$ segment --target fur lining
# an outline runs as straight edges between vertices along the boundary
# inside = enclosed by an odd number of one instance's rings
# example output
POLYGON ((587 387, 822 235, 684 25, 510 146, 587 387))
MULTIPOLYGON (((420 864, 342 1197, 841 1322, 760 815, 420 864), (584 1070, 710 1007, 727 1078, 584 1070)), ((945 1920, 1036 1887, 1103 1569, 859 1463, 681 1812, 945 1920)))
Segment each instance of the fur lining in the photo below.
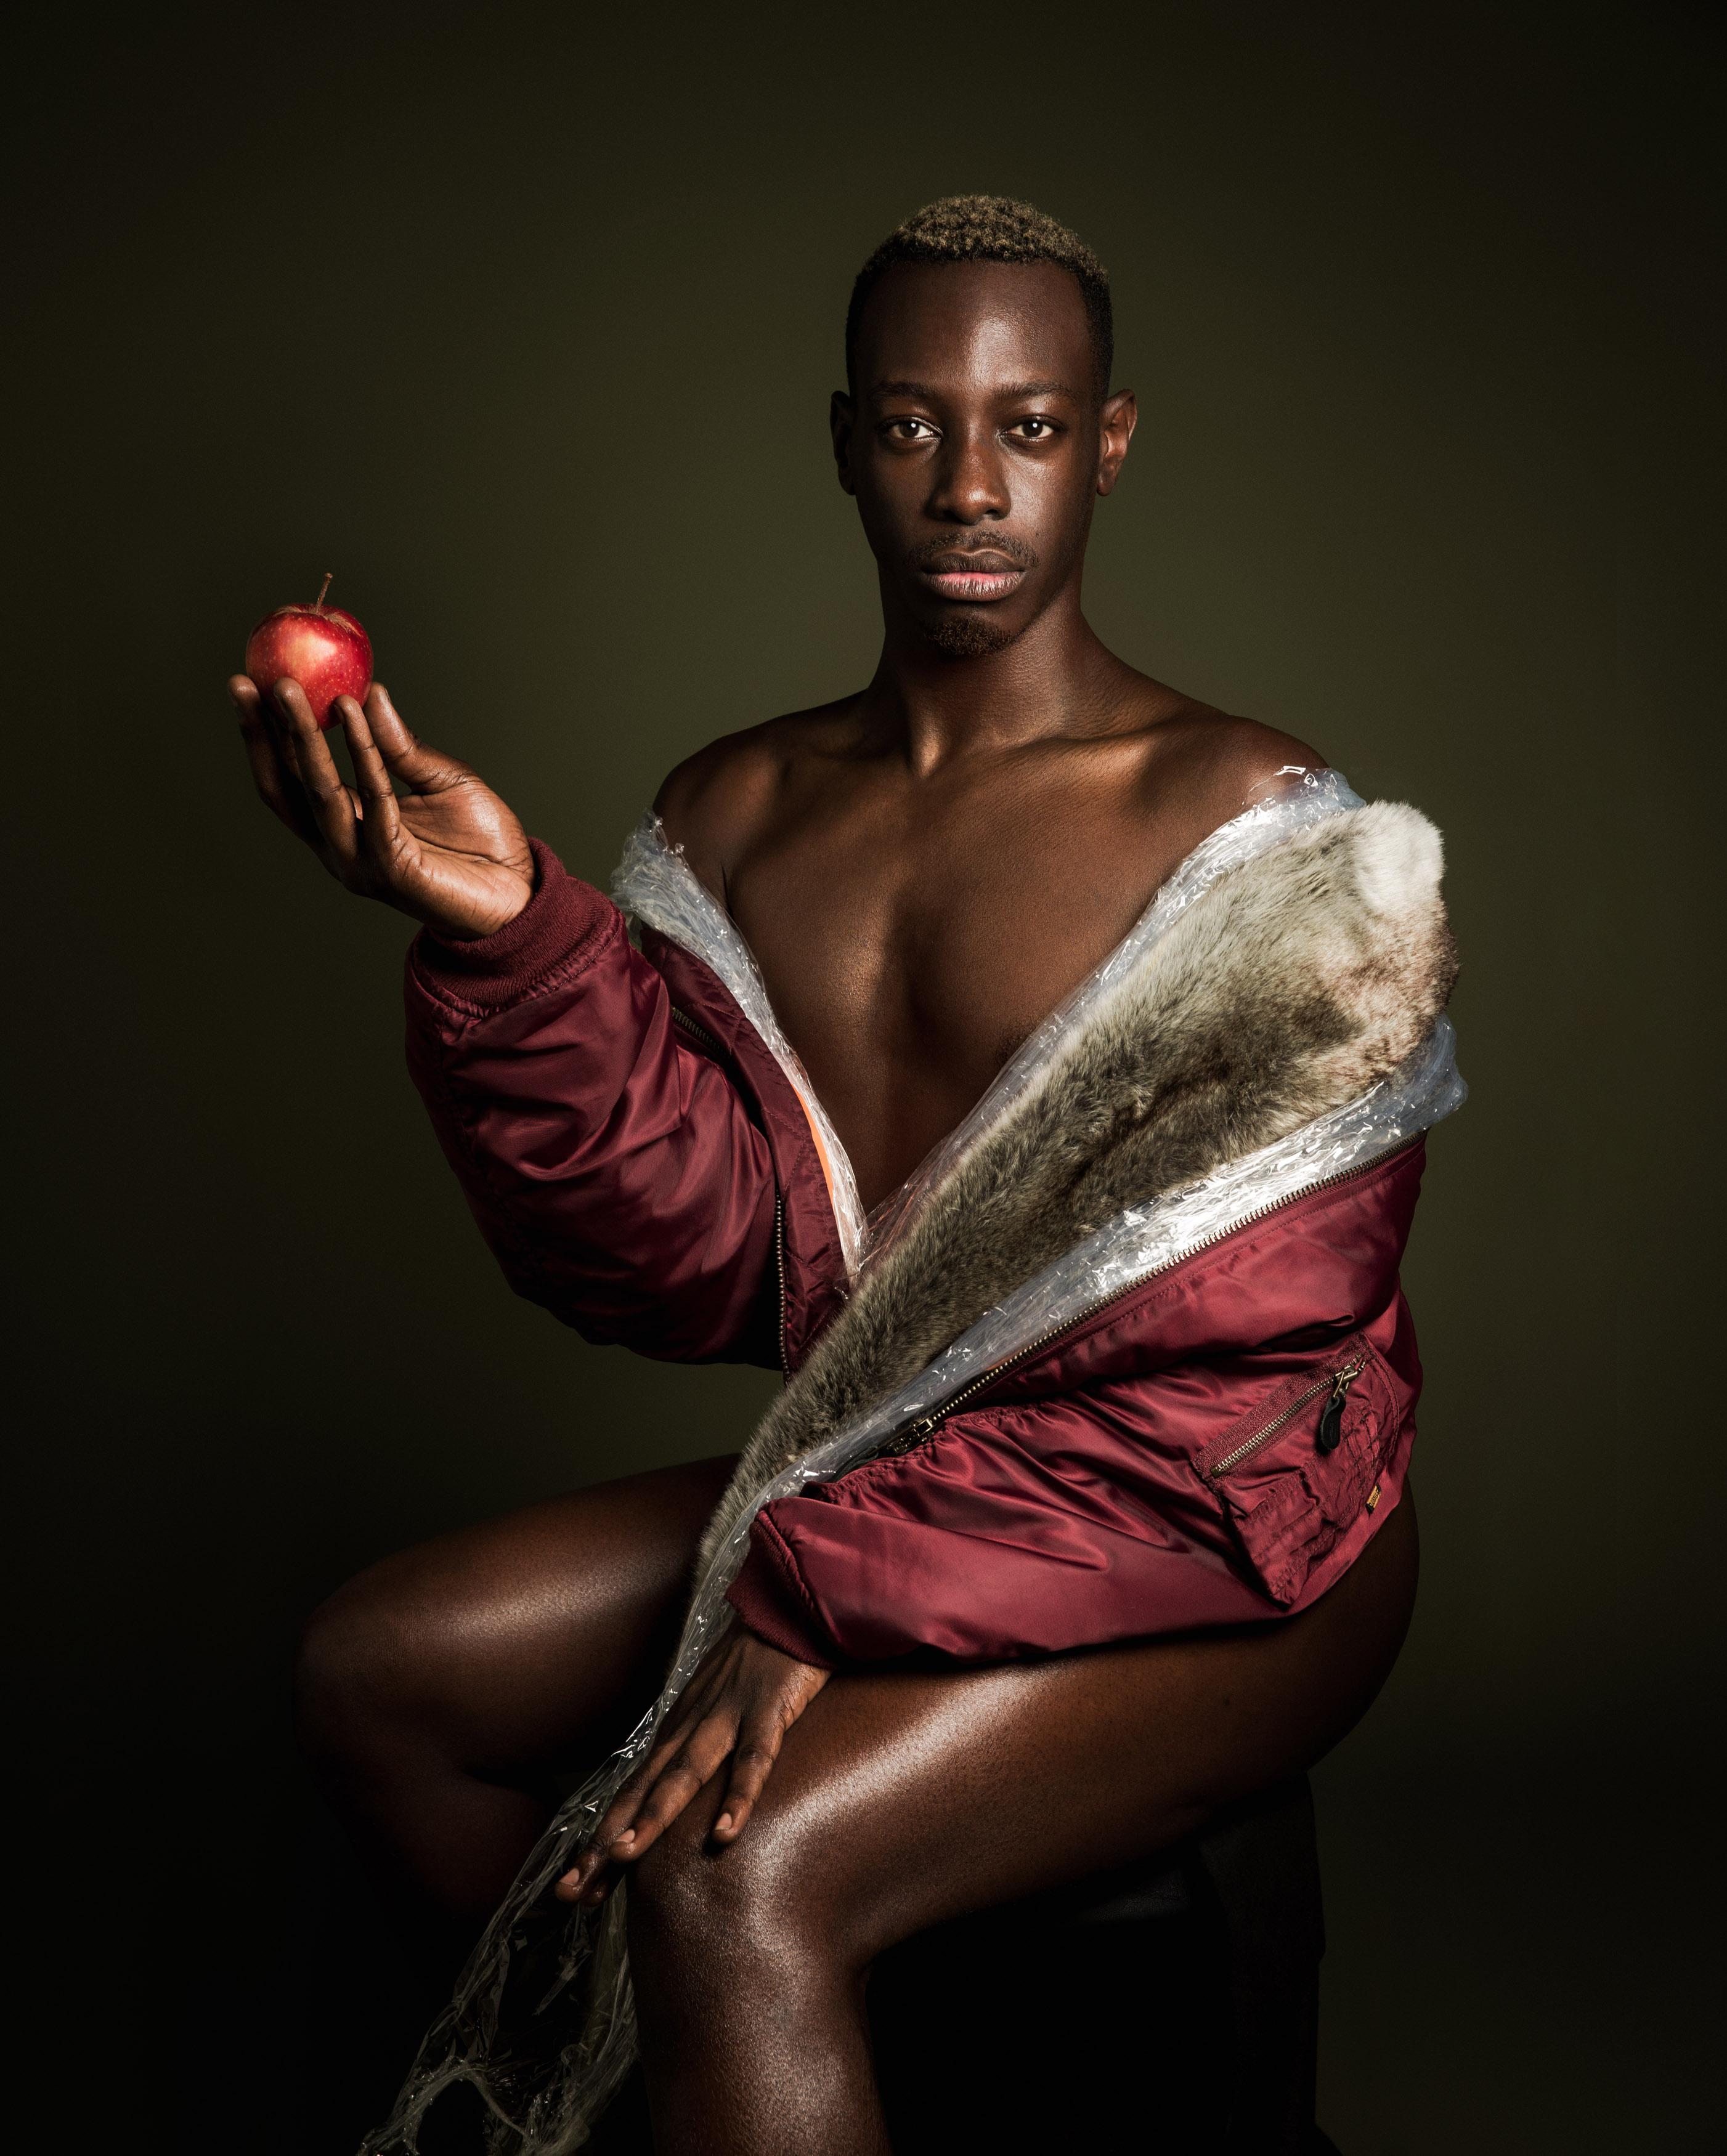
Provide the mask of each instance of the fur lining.
POLYGON ((1190 909, 1050 1068, 964 1155, 899 1241, 861 1282, 752 1437, 702 1542, 702 1572, 766 1481, 924 1366, 1002 1297, 1123 1209, 1166 1194, 1358 1098, 1413 1053, 1440 1015, 1456 974, 1455 956, 1440 895, 1442 846, 1435 826, 1409 806, 1380 803, 1329 818, 1222 875, 1190 909))

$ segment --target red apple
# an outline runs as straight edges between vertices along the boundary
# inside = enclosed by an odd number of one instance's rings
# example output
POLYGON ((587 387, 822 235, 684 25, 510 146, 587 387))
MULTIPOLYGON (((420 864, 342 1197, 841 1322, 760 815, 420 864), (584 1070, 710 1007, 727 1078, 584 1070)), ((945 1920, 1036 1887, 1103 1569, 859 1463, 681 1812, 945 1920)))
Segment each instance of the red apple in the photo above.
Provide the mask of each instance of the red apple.
POLYGON ((347 695, 362 701, 372 683, 373 649, 362 624, 350 613, 323 603, 332 578, 327 572, 317 599, 310 604, 286 604, 264 618, 251 632, 245 650, 244 670, 262 696, 267 696, 278 681, 290 676, 303 690, 321 730, 332 724, 335 700, 347 695))

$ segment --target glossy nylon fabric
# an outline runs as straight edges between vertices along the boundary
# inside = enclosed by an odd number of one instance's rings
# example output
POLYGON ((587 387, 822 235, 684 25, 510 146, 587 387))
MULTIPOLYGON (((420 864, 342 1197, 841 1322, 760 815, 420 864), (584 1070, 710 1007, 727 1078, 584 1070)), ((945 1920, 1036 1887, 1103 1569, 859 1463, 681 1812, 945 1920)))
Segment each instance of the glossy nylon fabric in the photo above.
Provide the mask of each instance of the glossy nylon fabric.
MULTIPOLYGON (((1400 1068, 1354 1101, 1179 1190, 1125 1210, 1019 1286, 922 1370, 757 1490, 698 1583, 666 1688, 624 1745, 568 1799, 528 1861, 464 1971, 450 2007, 429 2032, 389 2123, 366 2152, 418 2149, 417 2127, 429 2105, 458 2082, 473 2086, 491 2112, 491 2147, 500 2156, 557 2156, 580 2146, 627 2071, 635 2051, 620 1891, 598 1912, 569 1909, 548 1899, 704 1656, 733 1620, 725 1594, 746 1554, 751 1525, 763 1507, 861 1466, 914 1419, 934 1412, 990 1368, 1103 1302, 1303 1194, 1395 1150, 1452 1111, 1464 1098, 1449 1020, 1444 1019, 1400 1068)), ((1162 887, 1130 933, 1012 1058, 973 1112, 866 1224, 860 1218, 849 1163, 777 1021, 748 945, 650 817, 632 835, 614 889, 619 905, 712 967, 796 1087, 823 1147, 835 1204, 854 1209, 841 1236, 860 1266, 876 1262, 967 1153, 1075 1040, 1186 910, 1224 873, 1318 823, 1363 804, 1338 773, 1311 773, 1210 834, 1162 887)))

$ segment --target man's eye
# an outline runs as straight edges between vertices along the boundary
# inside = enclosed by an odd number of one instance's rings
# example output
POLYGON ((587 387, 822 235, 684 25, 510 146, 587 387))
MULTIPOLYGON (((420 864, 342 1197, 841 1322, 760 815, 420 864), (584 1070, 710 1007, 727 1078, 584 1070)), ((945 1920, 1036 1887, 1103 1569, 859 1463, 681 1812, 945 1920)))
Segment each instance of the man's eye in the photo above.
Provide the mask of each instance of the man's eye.
POLYGON ((917 440, 933 434, 933 430, 927 423, 919 418, 906 418, 889 423, 888 432, 892 438, 905 440, 917 440))
POLYGON ((1026 440, 1040 440, 1046 438, 1055 431, 1052 423, 1040 418, 1029 418, 1016 423, 1013 430, 1026 440))

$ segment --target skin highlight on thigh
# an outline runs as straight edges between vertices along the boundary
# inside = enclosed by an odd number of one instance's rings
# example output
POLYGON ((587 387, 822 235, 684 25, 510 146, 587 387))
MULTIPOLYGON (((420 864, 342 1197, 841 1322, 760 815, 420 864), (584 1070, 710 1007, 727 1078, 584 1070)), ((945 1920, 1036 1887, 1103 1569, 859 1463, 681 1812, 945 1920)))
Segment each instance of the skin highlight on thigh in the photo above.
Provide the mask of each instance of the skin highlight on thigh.
POLYGON ((1267 1626, 1115 1647, 965 1672, 837 1674, 792 1729, 746 1832, 732 1847, 717 1851, 706 1836, 718 1802, 718 1779, 667 1833, 664 1869, 745 1870, 840 1948, 856 1966, 934 1922, 1138 1859, 1193 1832, 1221 1807, 1324 1757, 1366 1712, 1390 1672, 1408 1626, 1418 1560, 1414 1509, 1406 1498, 1349 1572, 1323 1600, 1298 1617, 1267 1626))
POLYGON ((736 1463, 729 1455, 639 1474, 534 1505, 384 1558, 336 1591, 307 1625, 296 1678, 301 1743, 388 1897, 417 1928, 428 1917, 474 1931, 491 1912, 555 1807, 558 1774, 588 1766, 622 1739, 660 1686, 681 1623, 700 1536, 736 1463))
POLYGON ((870 1965, 889 1948, 933 1925, 1135 1861, 1187 1837, 1223 1806, 1320 1758, 1365 1712, 1395 1661, 1412 1606, 1417 1561, 1415 1521, 1406 1497, 1349 1573, 1313 1609, 1280 1623, 966 1671, 835 1675, 794 1725, 746 1827, 735 1841, 717 1844, 711 1833, 727 1785, 717 1774, 628 1872, 630 1940, 645 2082, 657 2146, 671 2156, 887 2155, 887 2141, 862 2003, 870 1965))

